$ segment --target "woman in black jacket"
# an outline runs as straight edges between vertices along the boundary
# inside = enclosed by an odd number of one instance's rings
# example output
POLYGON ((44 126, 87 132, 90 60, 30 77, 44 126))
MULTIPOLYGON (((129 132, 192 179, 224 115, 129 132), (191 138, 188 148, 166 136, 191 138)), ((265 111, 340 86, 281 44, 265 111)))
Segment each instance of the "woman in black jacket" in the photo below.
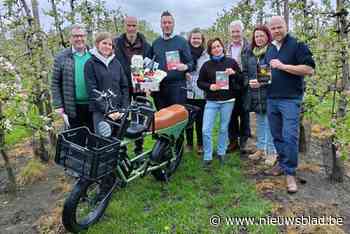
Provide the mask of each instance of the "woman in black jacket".
MULTIPOLYGON (((128 106, 129 95, 128 86, 128 82, 122 67, 113 52, 112 35, 106 32, 102 32, 96 36, 95 45, 96 47, 91 50, 92 57, 86 62, 84 69, 85 76, 87 83, 87 87, 89 98, 89 105, 90 109, 93 113, 93 116, 95 132, 98 133, 96 126, 102 120, 105 113, 105 103, 96 101, 96 99, 99 95, 93 91, 95 89, 99 91, 106 91, 109 89, 113 91, 116 96, 112 101, 115 108, 124 108, 128 106)), ((121 114, 117 112, 110 115, 109 117, 113 119, 118 119, 121 114)))
POLYGON ((270 71, 268 63, 265 60, 265 54, 268 47, 272 40, 269 29, 265 26, 258 26, 253 30, 252 48, 249 60, 256 65, 257 72, 256 72, 254 77, 250 77, 251 110, 256 113, 257 146, 257 150, 254 154, 248 155, 251 160, 265 159, 265 164, 272 166, 278 158, 271 134, 267 116, 267 88, 269 83, 270 71), (265 83, 263 79, 266 79, 265 83))
POLYGON ((205 63, 200 69, 199 76, 197 83, 200 89, 204 90, 205 94, 206 103, 204 111, 202 132, 203 136, 204 166, 208 167, 211 162, 213 153, 212 144, 212 130, 214 126, 217 112, 220 112, 220 124, 218 140, 217 154, 222 165, 224 162, 228 140, 228 127, 233 108, 234 106, 235 96, 242 86, 242 78, 239 66, 234 59, 225 57, 223 42, 218 38, 213 39, 208 41, 207 51, 210 56, 210 60, 205 63))

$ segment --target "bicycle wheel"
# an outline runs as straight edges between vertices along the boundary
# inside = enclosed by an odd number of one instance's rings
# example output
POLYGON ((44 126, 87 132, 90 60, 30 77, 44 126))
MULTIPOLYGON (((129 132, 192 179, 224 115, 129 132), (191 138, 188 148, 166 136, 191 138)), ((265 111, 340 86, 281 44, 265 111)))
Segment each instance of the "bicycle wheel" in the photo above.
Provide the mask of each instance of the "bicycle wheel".
POLYGON ((184 138, 183 133, 177 140, 173 146, 170 146, 168 148, 165 152, 166 155, 161 158, 171 158, 171 161, 171 162, 166 165, 165 167, 152 171, 152 175, 154 176, 156 180, 161 181, 167 181, 170 176, 175 172, 179 165, 182 159, 183 153, 183 146, 184 138), (172 151, 174 146, 175 154, 175 155, 172 159, 170 155, 172 154, 171 149, 172 151))
MULTIPOLYGON (((101 185, 94 181, 83 179, 82 178, 78 180, 69 196, 66 200, 64 204, 62 216, 62 221, 64 226, 67 230, 71 232, 76 233, 84 229, 88 229, 91 225, 95 223, 100 219, 108 205, 109 201, 111 197, 113 186, 116 180, 116 176, 108 176, 108 184, 110 185, 108 189, 101 189, 101 185)), ((101 183, 105 182, 104 178, 101 183)))

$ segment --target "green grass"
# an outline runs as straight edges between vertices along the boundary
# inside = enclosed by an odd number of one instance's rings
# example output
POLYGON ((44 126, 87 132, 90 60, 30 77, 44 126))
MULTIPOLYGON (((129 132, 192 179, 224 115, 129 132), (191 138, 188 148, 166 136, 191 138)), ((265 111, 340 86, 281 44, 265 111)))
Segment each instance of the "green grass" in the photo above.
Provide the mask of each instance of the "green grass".
MULTIPOLYGON (((235 154, 230 154, 226 165, 221 167, 216 159, 211 171, 204 171, 202 167, 202 159, 194 153, 186 153, 180 166, 168 184, 158 182, 151 175, 135 180, 125 188, 115 192, 104 216, 101 221, 89 229, 86 233, 92 234, 107 233, 240 233, 243 227, 222 224, 218 227, 211 226, 208 219, 215 214, 224 217, 263 217, 269 215, 272 207, 271 203, 259 197, 253 183, 244 178, 239 157, 235 154)), ((247 233, 278 233, 278 229, 273 226, 246 226, 247 233)), ((149 141, 145 141, 148 148, 153 144, 149 141)))
POLYGON ((22 141, 26 139, 31 135, 31 134, 29 130, 27 128, 23 127, 17 127, 5 135, 5 145, 9 146, 14 145, 18 143, 24 142, 22 141))

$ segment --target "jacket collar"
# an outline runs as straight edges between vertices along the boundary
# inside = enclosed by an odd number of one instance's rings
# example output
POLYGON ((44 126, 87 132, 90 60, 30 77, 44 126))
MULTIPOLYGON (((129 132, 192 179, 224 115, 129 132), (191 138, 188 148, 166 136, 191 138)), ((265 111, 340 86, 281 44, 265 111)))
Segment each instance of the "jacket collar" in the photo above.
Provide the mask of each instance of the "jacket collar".
POLYGON ((97 60, 101 62, 107 67, 108 67, 108 66, 114 58, 115 56, 114 52, 111 56, 110 56, 107 58, 101 55, 96 48, 94 48, 90 50, 90 52, 97 60))

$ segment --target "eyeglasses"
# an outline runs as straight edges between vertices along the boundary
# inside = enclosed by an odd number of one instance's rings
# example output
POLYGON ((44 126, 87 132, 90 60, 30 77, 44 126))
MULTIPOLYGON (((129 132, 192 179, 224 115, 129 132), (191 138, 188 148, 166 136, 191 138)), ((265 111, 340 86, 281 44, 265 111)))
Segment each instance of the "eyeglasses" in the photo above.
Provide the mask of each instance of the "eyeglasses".
POLYGON ((73 38, 86 37, 86 34, 73 34, 72 36, 73 38))

